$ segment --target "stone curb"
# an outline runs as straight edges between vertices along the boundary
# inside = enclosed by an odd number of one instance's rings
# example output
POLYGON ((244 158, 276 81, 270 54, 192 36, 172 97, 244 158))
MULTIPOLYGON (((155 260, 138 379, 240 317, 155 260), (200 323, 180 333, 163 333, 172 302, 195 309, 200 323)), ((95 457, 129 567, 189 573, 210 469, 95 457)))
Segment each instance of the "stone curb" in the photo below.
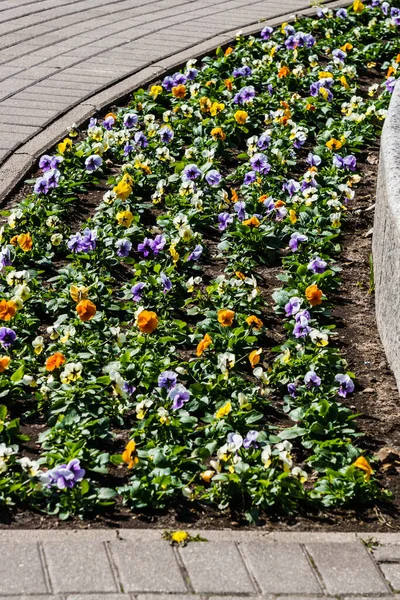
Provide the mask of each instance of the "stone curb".
MULTIPOLYGON (((182 528, 192 536, 198 535, 210 542, 233 542, 237 543, 248 542, 279 543, 286 543, 290 542, 303 544, 312 543, 339 543, 344 544, 360 542, 373 545, 400 545, 400 533, 358 532, 274 532, 250 529, 244 530, 210 530, 182 528)), ((20 529, 0 530, 0 542, 28 543, 50 541, 56 538, 60 541, 74 539, 78 541, 96 542, 105 542, 119 540, 135 542, 158 542, 166 544, 162 537, 162 529, 127 529, 92 529, 36 530, 20 529)))
POLYGON ((387 117, 384 124, 381 141, 372 246, 374 273, 376 316, 378 329, 387 358, 395 376, 398 388, 400 392, 400 298, 399 294, 400 272, 400 157, 399 147, 400 129, 400 81, 395 87, 389 107, 387 117))
MULTIPOLYGON (((215 36, 192 46, 190 48, 167 57, 145 67, 87 98, 49 124, 41 131, 15 150, 11 156, 0 166, 0 202, 5 200, 10 193, 23 179, 43 152, 49 149, 67 134, 67 127, 75 123, 79 126, 85 123, 92 116, 117 101, 124 101, 134 90, 152 83, 162 75, 182 65, 189 59, 203 56, 222 45, 227 45, 235 39, 238 32, 238 28, 215 36)), ((280 15, 276 17, 259 21, 240 30, 243 35, 249 35, 257 33, 266 25, 275 26, 285 21, 290 22, 298 16, 311 16, 315 14, 315 7, 311 7, 280 15)), ((336 0, 325 4, 331 8, 349 5, 349 0, 336 0)))

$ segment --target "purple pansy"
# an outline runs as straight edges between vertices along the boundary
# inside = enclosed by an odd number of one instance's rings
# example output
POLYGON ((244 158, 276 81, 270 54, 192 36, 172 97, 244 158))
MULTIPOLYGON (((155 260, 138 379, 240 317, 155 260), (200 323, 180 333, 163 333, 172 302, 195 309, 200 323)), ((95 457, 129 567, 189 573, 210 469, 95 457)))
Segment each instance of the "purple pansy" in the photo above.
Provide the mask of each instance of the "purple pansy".
POLYGON ((257 146, 260 150, 264 150, 268 148, 270 144, 271 140, 271 136, 268 133, 264 132, 259 137, 257 141, 257 146))
POLYGON ((136 302, 138 302, 142 300, 142 292, 146 285, 144 282, 137 282, 136 284, 132 286, 131 291, 132 295, 132 299, 136 302))
POLYGON ((221 175, 217 170, 213 169, 209 171, 208 171, 205 177, 205 178, 207 182, 210 186, 218 186, 222 179, 221 175))
POLYGON ((245 202, 241 201, 239 201, 235 203, 233 208, 237 214, 239 221, 243 221, 246 217, 245 208, 245 202))
POLYGON ((72 235, 67 243, 68 248, 75 253, 93 251, 96 247, 97 231, 86 228, 82 234, 79 232, 72 235))
POLYGON ((233 222, 233 216, 227 212, 223 212, 218 215, 218 219, 219 225, 218 227, 220 231, 225 231, 229 225, 233 222))
POLYGON ((154 239, 155 240, 150 240, 150 245, 153 252, 156 256, 161 250, 163 250, 166 244, 166 239, 162 234, 158 234, 154 239))
POLYGON ((124 115, 123 122, 124 127, 129 129, 133 127, 137 124, 138 120, 138 115, 134 113, 129 113, 124 115))
POLYGON ((3 247, 0 252, 0 271, 4 269, 4 267, 13 265, 12 264, 9 248, 5 247, 3 247))
POLYGON ((117 249, 117 255, 121 257, 125 257, 129 256, 129 254, 132 248, 132 244, 129 240, 124 238, 117 241, 115 245, 117 249))
POLYGON ((320 156, 317 155, 310 152, 307 157, 306 162, 311 166, 318 166, 320 165, 322 160, 320 156))
POLYGON ((49 187, 47 179, 43 177, 40 177, 36 179, 34 187, 34 192, 39 195, 40 194, 46 194, 48 193, 50 188, 49 187))
POLYGON ((258 446, 257 441, 258 432, 255 430, 249 430, 243 442, 243 447, 245 448, 256 447, 258 446))
POLYGON ((115 124, 115 118, 111 115, 110 115, 104 119, 103 124, 103 125, 107 131, 108 129, 108 131, 112 129, 114 124, 115 124))
POLYGON ((268 159, 266 155, 262 153, 257 153, 250 159, 250 163, 253 170, 254 171, 259 172, 263 174, 268 174, 272 166, 268 163, 268 159))
POLYGON ((79 459, 72 459, 67 465, 63 464, 47 472, 50 479, 48 487, 55 485, 58 489, 73 488, 76 483, 83 479, 85 474, 85 470, 81 468, 79 459))
POLYGON ((306 337, 312 330, 313 329, 309 326, 309 322, 308 319, 304 316, 300 316, 296 321, 293 331, 294 336, 298 339, 306 337))
POLYGON ((294 232, 291 236, 289 243, 289 246, 292 251, 292 252, 296 252, 298 250, 299 244, 299 243, 303 242, 308 241, 308 237, 305 235, 298 232, 294 232))
POLYGON ((315 274, 319 274, 323 273, 326 269, 327 265, 327 263, 319 257, 317 256, 308 263, 307 269, 311 271, 315 274))
POLYGON ((201 257, 203 250, 203 246, 199 244, 197 245, 196 245, 194 249, 189 255, 187 260, 196 261, 201 257))
POLYGON ((243 182, 243 185, 249 185, 255 182, 256 180, 257 175, 255 171, 250 171, 245 174, 243 182))
POLYGON ((309 388, 312 387, 319 387, 321 384, 321 379, 313 370, 309 370, 306 374, 304 378, 304 382, 309 388))
POLYGON ((355 387, 354 383, 348 374, 339 374, 335 376, 335 380, 340 383, 340 386, 338 391, 338 395, 342 397, 346 398, 347 394, 351 393, 354 391, 355 387))
POLYGON ((164 371, 159 375, 158 380, 158 387, 168 389, 166 390, 171 390, 176 386, 177 382, 177 375, 175 372, 171 371, 164 371))
POLYGON ((292 316, 296 314, 300 309, 302 303, 302 299, 298 297, 294 296, 289 299, 289 300, 285 305, 285 310, 286 316, 292 316))
POLYGON ((95 154, 90 156, 85 160, 85 166, 86 172, 92 172, 98 169, 102 165, 103 161, 103 159, 98 155, 95 154))
POLYGON ((5 348, 7 348, 13 344, 17 337, 16 333, 12 329, 5 327, 0 327, 0 344, 5 348))
POLYGON ((269 26, 266 26, 261 32, 261 38, 264 40, 269 40, 271 36, 273 33, 273 28, 269 26))
POLYGON ((172 283, 171 281, 165 273, 161 273, 160 276, 161 282, 163 286, 163 293, 165 294, 172 289, 172 283))
POLYGON ((130 396, 136 391, 136 387, 131 383, 127 382, 125 382, 122 388, 123 392, 130 396))
POLYGON ((178 384, 169 392, 168 396, 173 402, 172 409, 175 410, 182 408, 184 404, 190 400, 190 391, 185 388, 182 384, 178 384))
POLYGON ((174 133, 170 127, 166 126, 163 126, 159 131, 159 135, 162 142, 162 143, 166 144, 170 143, 173 139, 174 137, 174 133))
POLYGON ((183 170, 183 174, 182 172, 183 178, 184 180, 188 180, 193 181, 199 178, 202 174, 201 170, 194 164, 188 164, 183 170))

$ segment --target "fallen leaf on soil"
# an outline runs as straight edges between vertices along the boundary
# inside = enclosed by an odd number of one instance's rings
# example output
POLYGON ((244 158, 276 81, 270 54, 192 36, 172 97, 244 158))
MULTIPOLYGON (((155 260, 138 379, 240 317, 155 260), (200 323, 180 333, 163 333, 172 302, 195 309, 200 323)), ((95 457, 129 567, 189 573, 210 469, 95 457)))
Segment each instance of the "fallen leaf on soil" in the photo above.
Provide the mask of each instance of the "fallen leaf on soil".
POLYGON ((373 232, 373 228, 369 229, 364 235, 364 239, 365 238, 372 236, 373 232))
POLYGON ((369 164, 377 164, 379 159, 379 156, 375 154, 369 154, 366 160, 369 164))
POLYGON ((375 389, 373 388, 364 388, 366 389, 362 390, 362 393, 374 393, 375 391, 375 389))
POLYGON ((389 464, 400 461, 400 451, 393 447, 385 446, 376 453, 376 457, 378 461, 384 464, 389 464))

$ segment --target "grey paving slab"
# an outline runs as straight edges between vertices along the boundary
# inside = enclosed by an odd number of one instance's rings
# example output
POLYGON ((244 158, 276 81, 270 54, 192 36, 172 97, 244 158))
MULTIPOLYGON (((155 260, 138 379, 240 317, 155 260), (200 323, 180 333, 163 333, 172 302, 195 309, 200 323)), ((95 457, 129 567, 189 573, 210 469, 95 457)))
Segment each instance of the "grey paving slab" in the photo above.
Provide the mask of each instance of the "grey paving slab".
POLYGON ((392 545, 385 545, 379 546, 373 549, 373 555, 375 560, 379 562, 379 561, 388 562, 400 562, 400 544, 394 544, 392 545))
POLYGON ((190 544, 185 548, 178 550, 186 568, 191 583, 196 593, 255 593, 256 589, 253 583, 237 546, 234 542, 205 542, 190 544))
POLYGON ((263 593, 284 594, 317 594, 323 592, 310 563, 300 544, 294 543, 273 543, 267 544, 261 542, 257 543, 242 544, 243 551, 248 567, 253 573, 263 593), (295 568, 288 568, 288 565, 295 565, 295 568))
POLYGON ((384 576, 389 583, 394 592, 400 592, 400 563, 381 563, 379 568, 383 571, 384 576))
POLYGON ((139 543, 133 544, 127 541, 111 542, 111 550, 124 590, 130 592, 187 592, 187 587, 177 561, 176 554, 171 546, 159 542, 139 543))
POLYGON ((387 594, 389 590, 371 556, 361 543, 311 543, 306 543, 306 549, 310 554, 324 582, 328 594, 336 595, 353 594, 387 594))
POLYGON ((45 594, 50 592, 46 583, 45 573, 42 565, 41 556, 38 544, 32 544, 16 543, 14 544, 0 543, 0 595, 15 594, 45 594))
MULTIPOLYGON (((100 597, 99 594, 69 594, 66 596, 66 600, 129 600, 129 596, 125 593, 117 594, 107 594, 109 593, 104 594, 102 593, 100 597)), ((168 600, 175 600, 175 597, 170 596, 168 600)), ((47 600, 47 598, 45 599, 42 598, 42 600, 47 600)), ((4 600, 1 598, 0 596, 0 600, 4 600)))
POLYGON ((119 591, 105 546, 102 542, 82 543, 71 541, 46 541, 43 545, 44 554, 47 564, 53 591, 57 593, 112 592, 119 591))

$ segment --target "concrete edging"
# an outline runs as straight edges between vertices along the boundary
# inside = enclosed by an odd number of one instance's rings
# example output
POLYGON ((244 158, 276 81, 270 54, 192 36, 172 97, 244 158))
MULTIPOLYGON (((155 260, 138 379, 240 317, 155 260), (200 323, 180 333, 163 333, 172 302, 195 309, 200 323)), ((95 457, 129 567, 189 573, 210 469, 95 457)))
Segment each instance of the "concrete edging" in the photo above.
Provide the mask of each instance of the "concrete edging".
MULTIPOLYGON (((4 201, 7 197, 26 175, 40 156, 46 151, 67 135, 67 127, 75 123, 79 126, 86 122, 89 118, 113 103, 125 99, 136 89, 149 84, 170 71, 176 69, 192 58, 201 57, 214 50, 219 46, 226 45, 235 40, 238 28, 222 33, 158 61, 143 68, 87 98, 52 122, 41 131, 17 149, 0 167, 0 202, 4 201)), ((295 13, 288 13, 269 19, 258 21, 241 29, 242 35, 251 35, 257 33, 266 25, 274 26, 279 25, 284 21, 291 22, 298 16, 311 16, 315 14, 315 6, 299 10, 295 13)), ((337 0, 325 4, 331 8, 349 5, 349 0, 337 0)))
POLYGON ((381 141, 372 246, 375 288, 376 319, 383 346, 389 363, 393 371, 400 392, 400 241, 400 152, 399 148, 400 130, 400 81, 395 87, 383 129, 381 141))

